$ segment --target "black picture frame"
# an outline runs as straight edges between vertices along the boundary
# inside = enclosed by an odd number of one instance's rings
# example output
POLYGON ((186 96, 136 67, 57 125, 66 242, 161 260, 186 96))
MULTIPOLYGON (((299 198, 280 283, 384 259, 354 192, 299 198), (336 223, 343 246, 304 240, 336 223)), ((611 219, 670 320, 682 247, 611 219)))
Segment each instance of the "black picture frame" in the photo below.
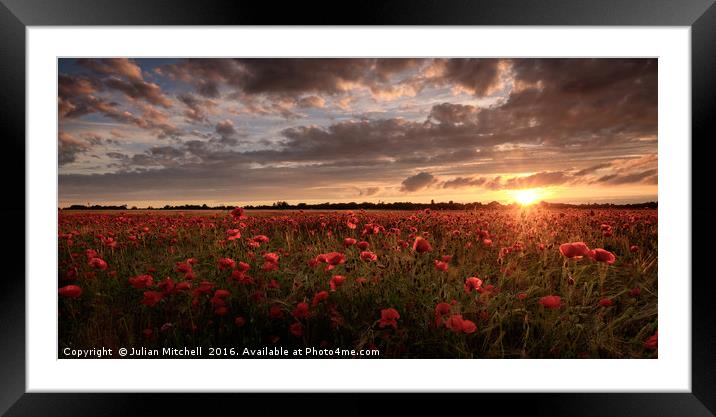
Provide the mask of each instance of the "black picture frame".
MULTIPOLYGON (((235 1, 125 0, 121 2, 106 0, 0 0, 0 126, 5 159, 0 165, 6 199, 0 208, 4 221, 6 247, 0 291, 0 411, 9 416, 185 415, 191 404, 200 404, 205 415, 231 409, 235 413, 254 407, 266 414, 329 412, 330 408, 313 408, 327 400, 312 394, 298 400, 288 393, 269 398, 264 394, 138 394, 26 393, 25 358, 25 254, 25 225, 33 220, 25 215, 25 30, 27 26, 162 25, 435 25, 687 26, 691 28, 692 102, 692 243, 691 268, 693 277, 668 277, 676 284, 692 279, 692 381, 690 393, 589 393, 535 394, 524 393, 470 394, 470 404, 494 404, 503 414, 593 416, 708 416, 716 413, 716 331, 712 321, 716 314, 716 305, 713 301, 713 276, 706 267, 715 230, 713 216, 716 212, 708 197, 712 176, 707 165, 714 136, 712 109, 716 108, 716 7, 713 0, 605 0, 475 1, 443 0, 439 2, 423 0, 343 3, 297 2, 282 3, 235 1)), ((380 406, 365 394, 336 394, 329 400, 342 405, 335 412, 344 415, 366 414, 393 408, 402 412, 413 407, 451 412, 450 400, 437 400, 431 395, 412 396, 408 399, 382 399, 380 406)))

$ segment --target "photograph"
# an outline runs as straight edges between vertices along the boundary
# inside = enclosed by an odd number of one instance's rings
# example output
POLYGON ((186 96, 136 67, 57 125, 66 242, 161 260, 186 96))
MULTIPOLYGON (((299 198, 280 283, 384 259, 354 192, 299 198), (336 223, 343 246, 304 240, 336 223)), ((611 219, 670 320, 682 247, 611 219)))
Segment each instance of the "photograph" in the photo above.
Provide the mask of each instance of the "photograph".
POLYGON ((64 57, 57 57, 57 359, 658 359, 658 57, 176 57, 64 57))

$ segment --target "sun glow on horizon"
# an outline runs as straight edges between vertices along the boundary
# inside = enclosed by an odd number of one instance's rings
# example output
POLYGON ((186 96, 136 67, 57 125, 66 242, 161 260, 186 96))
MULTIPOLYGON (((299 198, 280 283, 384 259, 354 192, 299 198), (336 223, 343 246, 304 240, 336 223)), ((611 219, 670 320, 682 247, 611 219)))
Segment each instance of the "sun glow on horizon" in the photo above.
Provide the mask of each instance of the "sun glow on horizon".
POLYGON ((534 204, 541 195, 539 190, 533 189, 527 189, 523 190, 517 190, 512 193, 515 201, 520 204, 524 206, 534 204))

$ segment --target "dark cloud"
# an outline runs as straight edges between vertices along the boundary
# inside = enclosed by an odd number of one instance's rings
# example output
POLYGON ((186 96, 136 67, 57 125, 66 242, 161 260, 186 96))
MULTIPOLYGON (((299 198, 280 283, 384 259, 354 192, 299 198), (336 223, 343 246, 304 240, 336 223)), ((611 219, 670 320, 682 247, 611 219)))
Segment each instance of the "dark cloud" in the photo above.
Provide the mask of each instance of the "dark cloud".
POLYGON ((184 93, 177 96, 177 99, 186 106, 186 108, 183 113, 189 122, 195 122, 204 123, 208 122, 208 108, 216 105, 212 100, 203 100, 190 93, 184 93))
POLYGON ((323 108, 325 105, 325 101, 323 98, 313 95, 315 96, 310 96, 304 97, 298 100, 298 106, 305 108, 323 108))
POLYGON ((442 188, 451 188, 455 189, 480 186, 486 183, 487 180, 484 178, 474 178, 462 177, 458 177, 451 180, 446 181, 442 183, 442 188))
POLYGON ((150 103, 155 105, 159 105, 166 108, 171 107, 172 103, 170 99, 164 95, 159 85, 143 81, 127 81, 117 78, 112 77, 105 80, 104 84, 106 87, 118 90, 124 93, 128 98, 139 100, 145 100, 150 103))
POLYGON ((471 105, 467 105, 446 103, 441 103, 443 104, 434 105, 431 110, 428 118, 434 120, 438 123, 453 124, 451 125, 468 123, 472 124, 477 121, 476 117, 479 111, 477 107, 471 105))
POLYGON ((224 144, 230 145, 234 145, 238 143, 237 132, 234 125, 232 121, 228 119, 220 121, 216 124, 215 129, 216 132, 220 137, 219 141, 224 144))
POLYGON ((157 72, 194 85, 198 94, 214 98, 219 97, 221 86, 249 95, 263 94, 273 96, 296 98, 303 94, 326 94, 331 95, 347 91, 356 86, 370 88, 390 83, 392 75, 417 66, 423 60, 417 59, 380 59, 370 58, 362 59, 320 58, 294 59, 248 58, 250 59, 187 59, 179 63, 160 67, 157 72))
POLYGON ((372 196, 376 195, 380 191, 380 187, 366 187, 368 188, 360 189, 359 191, 359 195, 362 196, 372 196))
POLYGON ((427 172, 421 172, 417 174, 409 177, 404 180, 401 184, 401 191, 406 192, 413 192, 427 187, 436 183, 437 181, 435 177, 431 174, 427 172))
POLYGON ((640 183, 644 182, 653 184, 654 179, 657 177, 657 169, 651 169, 645 171, 627 174, 614 174, 602 176, 595 181, 595 183, 603 183, 617 185, 635 183, 640 183))
POLYGON ((87 152, 91 147, 91 145, 83 141, 79 140, 70 134, 65 132, 60 132, 58 136, 58 162, 60 166, 68 164, 76 161, 78 155, 87 152))
POLYGON ((507 180, 503 183, 503 188, 510 189, 515 189, 534 188, 547 186, 562 185, 570 180, 570 176, 563 172, 542 172, 522 177, 514 177, 507 180))
POLYGON ((607 168, 611 166, 613 164, 606 162, 608 163, 602 163, 590 166, 586 168, 580 170, 574 173, 575 176, 583 176, 589 174, 590 174, 601 169, 607 168))
POLYGON ((494 92, 501 87, 500 76, 500 66, 502 61, 498 59, 490 59, 474 58, 464 59, 461 58, 457 59, 436 59, 427 70, 433 74, 428 76, 429 82, 433 84, 454 86, 460 88, 473 95, 480 96, 488 95, 494 92))

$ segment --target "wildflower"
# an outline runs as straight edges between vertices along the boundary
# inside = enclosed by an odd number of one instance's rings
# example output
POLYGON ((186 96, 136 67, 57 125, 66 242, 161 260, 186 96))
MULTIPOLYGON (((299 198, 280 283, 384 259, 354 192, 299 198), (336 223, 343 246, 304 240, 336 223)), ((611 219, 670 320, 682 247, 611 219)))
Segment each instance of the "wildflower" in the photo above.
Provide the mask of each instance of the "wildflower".
POLYGON ((430 244, 427 240, 423 238, 418 236, 415 240, 413 244, 413 251, 415 251, 419 253, 423 253, 432 251, 432 248, 430 244))
POLYGON ((145 274, 129 278, 128 281, 131 286, 137 289, 145 288, 153 285, 153 279, 151 275, 145 274))
POLYGON ((547 296, 541 297, 538 303, 544 307, 550 309, 555 309, 561 307, 561 297, 559 296, 553 295, 551 295, 547 296))
POLYGON ((573 243, 567 243, 560 245, 559 249, 563 256, 569 259, 579 259, 585 256, 589 256, 590 250, 584 242, 575 242, 573 243))
POLYGON ((316 306, 321 302, 327 299, 329 295, 327 291, 320 291, 314 295, 314 297, 312 301, 312 306, 316 306))
POLYGON ((375 253, 368 251, 362 251, 360 255, 360 259, 368 262, 377 260, 377 256, 375 253))
POLYGON ((447 262, 441 261, 436 259, 434 262, 435 268, 439 271, 444 271, 442 272, 448 271, 449 266, 447 262))
POLYGON ((235 261, 229 258, 220 258, 218 262, 218 266, 220 270, 229 269, 233 269, 235 265, 235 261))
POLYGON ((300 322, 295 322, 289 326, 289 330, 292 335, 296 337, 301 337, 303 334, 303 326, 300 322))
POLYGON ((283 317, 283 311, 282 311, 280 306, 275 305, 270 307, 269 312, 269 317, 273 319, 278 319, 283 317))
POLYGON ((153 291, 147 291, 143 293, 144 299, 140 302, 144 305, 151 307, 155 306, 163 297, 163 295, 161 292, 153 291))
POLYGON ((657 331, 653 334, 655 335, 650 336, 646 339, 644 343, 644 348, 652 350, 656 350, 658 346, 658 331, 657 331))
POLYGON ((610 265, 615 263, 616 258, 614 254, 604 249, 599 248, 589 252, 589 257, 598 262, 601 262, 610 265))
POLYGON ((58 289, 59 296, 70 298, 79 298, 83 292, 82 288, 76 285, 68 285, 58 289))
POLYGON ((340 286, 345 282, 346 278, 345 276, 339 275, 334 275, 330 280, 329 284, 331 291, 336 291, 336 288, 340 286))
POLYGON ((382 328, 389 326, 391 326, 397 330, 397 321, 400 317, 398 311, 393 308, 381 309, 381 318, 379 321, 379 327, 382 328))
POLYGON ((304 302, 300 302, 291 313, 293 317, 297 319, 308 318, 310 314, 309 307, 308 303, 304 302))
POLYGON ((103 259, 96 257, 89 260, 89 266, 102 270, 106 270, 108 267, 107 263, 103 259))
POLYGON ((473 289, 478 291, 481 287, 483 283, 483 281, 477 277, 470 277, 466 279, 464 286, 465 292, 470 293, 473 289))
POLYGON ((603 298, 599 300, 599 305, 603 307, 608 307, 613 306, 614 303, 612 299, 608 298, 603 298))
POLYGON ((238 239, 242 238, 241 237, 240 229, 228 229, 226 233, 228 241, 232 241, 238 239))
POLYGON ((235 220, 245 219, 246 217, 244 214, 244 209, 240 207, 236 207, 232 210, 231 214, 232 216, 235 220))

